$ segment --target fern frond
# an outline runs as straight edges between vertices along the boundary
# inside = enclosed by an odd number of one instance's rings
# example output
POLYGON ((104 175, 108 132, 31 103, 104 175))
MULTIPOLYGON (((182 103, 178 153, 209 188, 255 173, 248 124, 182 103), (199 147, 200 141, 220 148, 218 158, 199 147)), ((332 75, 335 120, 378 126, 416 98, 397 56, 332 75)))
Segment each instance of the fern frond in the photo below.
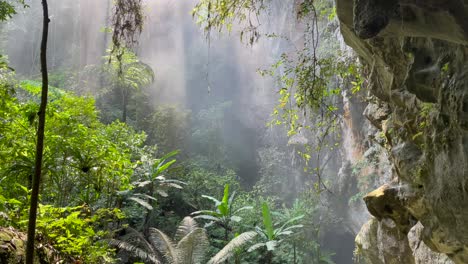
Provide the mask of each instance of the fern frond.
POLYGON ((210 264, 218 264, 223 262, 233 256, 236 250, 254 239, 257 234, 256 232, 252 231, 248 232, 243 233, 236 237, 232 240, 207 263, 210 264))
POLYGON ((201 264, 204 259, 204 256, 207 250, 209 245, 208 241, 208 237, 205 229, 201 228, 196 228, 180 240, 177 245, 178 259, 178 263, 183 264, 189 263, 192 264, 201 264))
POLYGON ((119 240, 129 243, 145 251, 153 253, 155 252, 155 248, 147 241, 145 236, 142 233, 135 229, 130 227, 126 227, 128 228, 125 228, 126 234, 122 236, 121 236, 119 240))
POLYGON ((182 221, 177 229, 175 236, 175 240, 178 241, 180 241, 181 240, 191 232, 197 228, 198 228, 198 224, 197 223, 193 218, 189 217, 185 217, 182 221))
POLYGON ((176 264, 177 256, 177 252, 173 241, 165 234, 161 231, 155 228, 149 228, 149 240, 153 246, 159 250, 164 256, 164 257, 168 263, 172 264, 176 264))
POLYGON ((132 200, 136 202, 141 205, 147 209, 151 211, 152 209, 153 211, 153 207, 147 202, 137 197, 131 197, 127 199, 132 200))
POLYGON ((109 244, 109 245, 114 246, 129 253, 130 254, 144 261, 147 261, 154 264, 163 264, 162 260, 158 259, 157 255, 152 254, 145 251, 127 242, 119 240, 113 239, 109 239, 111 240, 107 240, 109 244))

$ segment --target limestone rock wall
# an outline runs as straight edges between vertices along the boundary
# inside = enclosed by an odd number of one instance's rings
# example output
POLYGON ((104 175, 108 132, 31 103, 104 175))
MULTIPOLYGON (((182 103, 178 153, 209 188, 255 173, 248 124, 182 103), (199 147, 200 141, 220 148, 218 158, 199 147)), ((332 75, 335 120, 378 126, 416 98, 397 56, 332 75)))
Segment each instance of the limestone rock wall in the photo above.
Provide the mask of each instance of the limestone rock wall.
MULTIPOLYGON (((0 263, 5 264, 21 264, 25 263, 26 256, 25 252, 26 248, 27 235, 13 228, 6 228, 0 227, 0 263)), ((44 241, 41 241, 40 235, 37 239, 35 253, 34 264, 63 263, 81 263, 67 258, 63 256, 49 244, 44 241)))
MULTIPOLYGON (((385 148, 392 165, 390 181, 386 186, 388 190, 385 196, 371 194, 366 197, 367 208, 376 218, 363 227, 357 241, 363 252, 379 252, 380 244, 394 240, 385 238, 384 234, 397 239, 406 246, 391 252, 408 252, 413 256, 411 262, 400 261, 400 263, 451 263, 436 253, 443 253, 456 263, 468 263, 468 45, 468 0, 463 0, 336 0, 338 17, 341 23, 341 31, 347 44, 355 50, 367 68, 370 92, 373 97, 364 114, 378 130, 373 141, 385 148), (379 243, 368 243, 370 238, 377 239, 379 243), (416 243, 415 236, 422 241, 416 243)), ((381 250, 381 261, 369 263, 394 263, 381 250)))

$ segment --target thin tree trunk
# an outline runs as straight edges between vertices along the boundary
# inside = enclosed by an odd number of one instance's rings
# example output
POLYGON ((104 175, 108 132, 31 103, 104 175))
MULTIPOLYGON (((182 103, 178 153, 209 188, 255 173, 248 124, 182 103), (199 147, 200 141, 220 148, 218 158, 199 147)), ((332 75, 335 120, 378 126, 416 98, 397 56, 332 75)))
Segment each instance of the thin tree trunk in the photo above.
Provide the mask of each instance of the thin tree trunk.
POLYGON ((264 248, 262 251, 261 256, 258 263, 261 264, 272 264, 273 256, 273 252, 268 250, 269 249, 264 248))
POLYGON ((294 256, 293 263, 296 264, 297 262, 296 258, 297 260, 296 251, 296 242, 294 242, 293 246, 293 250, 294 256))
POLYGON ((35 167, 31 197, 31 202, 29 215, 28 232, 26 254, 26 264, 33 264, 34 256, 34 247, 36 223, 40 181, 41 177, 44 143, 45 126, 48 91, 47 53, 47 45, 49 25, 50 20, 49 18, 48 5, 47 0, 42 0, 43 12, 43 28, 41 46, 40 51, 42 79, 42 87, 41 100, 39 112, 39 122, 37 132, 37 141, 36 150, 35 167))
POLYGON ((126 123, 127 116, 127 112, 128 98, 127 99, 128 95, 127 92, 125 88, 122 88, 123 101, 122 122, 125 123, 126 123))
MULTIPOLYGON (((229 242, 228 240, 229 236, 228 238, 229 234, 229 229, 228 231, 227 227, 226 225, 225 230, 224 239, 227 245, 229 242)), ((229 260, 227 258, 225 261, 225 264, 229 264, 229 260)))
POLYGON ((240 260, 240 254, 239 253, 235 253, 235 264, 240 264, 241 263, 240 260))
POLYGON ((267 249, 266 264, 271 264, 273 259, 273 252, 268 250, 267 249))
MULTIPOLYGON (((143 232, 145 232, 149 229, 150 225, 150 222, 152 214, 152 210, 147 209, 145 208, 147 211, 147 213, 145 217, 143 228, 143 232)), ((149 194, 150 196, 154 196, 154 184, 152 181, 150 184, 149 190, 149 194)), ((151 200, 150 203, 152 203, 151 200)))

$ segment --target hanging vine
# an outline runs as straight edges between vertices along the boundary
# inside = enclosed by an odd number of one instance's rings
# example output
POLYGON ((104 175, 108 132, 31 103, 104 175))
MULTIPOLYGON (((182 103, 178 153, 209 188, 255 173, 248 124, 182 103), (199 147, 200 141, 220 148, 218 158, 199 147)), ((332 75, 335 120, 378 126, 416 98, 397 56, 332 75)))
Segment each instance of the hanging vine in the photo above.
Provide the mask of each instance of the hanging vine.
MULTIPOLYGON (((144 20, 142 0, 115 0, 113 14, 111 23, 112 27, 112 47, 111 52, 117 60, 120 66, 119 69, 119 74, 123 73, 122 72, 121 64, 123 55, 127 49, 133 49, 138 42, 138 39, 143 29, 144 20)), ((112 55, 109 58, 109 64, 111 61, 112 55)))

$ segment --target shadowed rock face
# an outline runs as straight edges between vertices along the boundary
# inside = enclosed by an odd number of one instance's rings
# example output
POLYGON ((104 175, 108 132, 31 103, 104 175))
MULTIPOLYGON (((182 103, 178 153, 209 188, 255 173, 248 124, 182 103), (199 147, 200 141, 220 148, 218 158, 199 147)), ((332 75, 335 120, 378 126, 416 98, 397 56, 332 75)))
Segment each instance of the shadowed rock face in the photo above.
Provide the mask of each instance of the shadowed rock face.
POLYGON ((356 0, 354 8, 355 12, 354 21, 354 29, 357 35, 361 38, 366 39, 374 37, 389 24, 390 18, 395 14, 398 5, 397 1, 393 0, 356 0))
MULTIPOLYGON (((11 264, 21 264, 25 263, 25 251, 27 238, 26 234, 12 228, 6 228, 0 227, 0 263, 11 264)), ((60 253, 49 244, 45 243, 45 241, 38 241, 36 247, 35 252, 34 264, 53 263, 77 263, 70 259, 67 259, 60 255, 60 253)))
MULTIPOLYGON (((395 1, 373 0, 336 0, 338 17, 341 23, 341 30, 346 42, 356 51, 370 70, 368 87, 375 103, 366 109, 365 115, 380 130, 378 135, 385 135, 384 142, 377 142, 386 147, 393 164, 394 182, 369 195, 366 200, 369 211, 376 217, 375 221, 392 222, 396 227, 372 224, 373 228, 363 228, 359 236, 362 250, 379 252, 378 244, 385 245, 383 240, 378 243, 368 243, 365 238, 384 239, 384 230, 393 239, 399 238, 404 245, 408 244, 408 231, 418 222, 418 234, 424 246, 400 249, 399 253, 404 254, 413 251, 413 262, 417 263, 415 251, 421 257, 419 263, 424 263, 424 257, 431 259, 429 263, 450 263, 434 252, 443 253, 457 263, 468 263, 468 31, 468 0, 403 0, 395 1)), ((392 263, 384 258, 378 263, 392 263)))

